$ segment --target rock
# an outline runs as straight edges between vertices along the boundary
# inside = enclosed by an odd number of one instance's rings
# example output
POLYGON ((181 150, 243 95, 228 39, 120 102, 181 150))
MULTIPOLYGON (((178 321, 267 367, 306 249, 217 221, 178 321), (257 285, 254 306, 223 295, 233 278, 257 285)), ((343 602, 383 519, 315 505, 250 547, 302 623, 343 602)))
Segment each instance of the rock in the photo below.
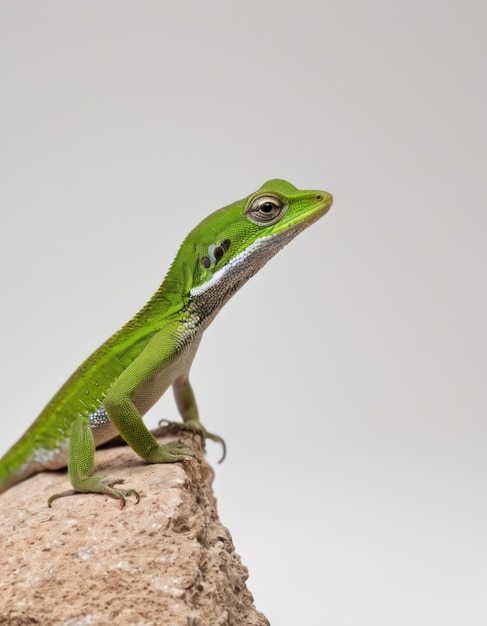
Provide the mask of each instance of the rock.
MULTIPOLYGON (((183 431, 178 437, 198 453, 197 459, 191 462, 146 466, 127 445, 97 450, 96 473, 125 478, 126 487, 135 488, 140 494, 139 505, 130 497, 124 509, 120 509, 117 501, 104 495, 84 494, 58 499, 48 508, 47 497, 70 488, 66 472, 48 472, 36 475, 0 495, 0 624, 7 626, 39 625, 44 626, 94 626, 111 624, 137 626, 164 625, 172 626, 269 625, 268 620, 255 609, 252 596, 246 586, 248 572, 235 552, 229 532, 219 521, 212 489, 213 471, 203 457, 198 437, 183 431)), ((162 443, 168 438, 157 438, 162 443)))

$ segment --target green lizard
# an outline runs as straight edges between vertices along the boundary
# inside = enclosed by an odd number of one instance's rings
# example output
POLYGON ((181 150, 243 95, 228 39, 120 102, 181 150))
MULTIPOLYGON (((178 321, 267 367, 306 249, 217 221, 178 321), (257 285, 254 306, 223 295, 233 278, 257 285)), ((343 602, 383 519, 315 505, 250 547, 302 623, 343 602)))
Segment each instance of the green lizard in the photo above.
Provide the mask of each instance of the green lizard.
POLYGON ((177 406, 186 427, 200 434, 204 445, 206 438, 222 443, 225 455, 225 446, 222 438, 207 431, 200 422, 193 392, 189 380, 189 370, 204 331, 228 299, 273 256, 294 237, 325 214, 332 204, 332 195, 322 191, 302 191, 285 181, 276 179, 267 182, 255 193, 213 213, 201 222, 184 240, 161 286, 145 306, 124 326, 84 361, 55 395, 21 439, 0 460, 0 492, 40 471, 68 467, 72 490, 51 496, 48 505, 56 498, 81 492, 104 493, 119 500, 122 508, 128 495, 140 498, 135 490, 114 488, 124 480, 94 476, 95 448, 119 434, 146 463, 161 463, 183 461, 194 458, 194 452, 177 440, 160 446, 141 418, 172 384, 177 406))

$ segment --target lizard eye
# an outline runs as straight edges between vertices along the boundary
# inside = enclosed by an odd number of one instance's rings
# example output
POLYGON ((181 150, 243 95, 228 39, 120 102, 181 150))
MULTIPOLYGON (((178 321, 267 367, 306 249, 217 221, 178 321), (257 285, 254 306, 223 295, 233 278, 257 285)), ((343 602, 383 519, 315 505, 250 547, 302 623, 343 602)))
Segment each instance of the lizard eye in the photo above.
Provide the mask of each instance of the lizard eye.
POLYGON ((253 198, 245 212, 246 216, 253 222, 259 225, 271 225, 278 222, 288 208, 288 204, 282 197, 272 194, 264 194, 253 198))

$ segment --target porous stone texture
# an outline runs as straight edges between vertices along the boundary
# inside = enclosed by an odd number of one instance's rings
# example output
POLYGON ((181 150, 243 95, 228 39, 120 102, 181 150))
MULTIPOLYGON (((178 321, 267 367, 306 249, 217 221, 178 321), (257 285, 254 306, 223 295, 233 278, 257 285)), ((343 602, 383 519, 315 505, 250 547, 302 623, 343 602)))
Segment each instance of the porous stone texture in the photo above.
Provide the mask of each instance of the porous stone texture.
MULTIPOLYGON (((248 573, 235 552, 229 532, 219 521, 212 489, 213 471, 203 458, 198 436, 183 432, 178 436, 197 453, 197 458, 189 462, 159 465, 145 465, 126 445, 97 451, 96 473, 125 478, 126 487, 136 488, 141 497, 138 505, 131 496, 122 511, 118 502, 104 495, 81 494, 56 500, 49 509, 46 501, 50 495, 71 488, 66 473, 40 473, 0 495, 0 625, 5 626, 39 625, 44 626, 94 626, 111 624, 137 626, 162 625, 172 626, 269 625, 268 620, 255 609, 252 596, 246 586, 248 573)), ((158 438, 161 443, 169 439, 158 438)))

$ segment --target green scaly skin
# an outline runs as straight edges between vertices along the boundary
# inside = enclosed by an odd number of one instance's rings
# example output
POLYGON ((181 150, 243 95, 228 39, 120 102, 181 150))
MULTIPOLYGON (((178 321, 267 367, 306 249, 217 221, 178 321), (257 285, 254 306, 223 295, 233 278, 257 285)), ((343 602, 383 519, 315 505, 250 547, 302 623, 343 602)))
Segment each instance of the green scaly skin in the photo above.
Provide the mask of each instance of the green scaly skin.
POLYGON ((224 444, 222 438, 207 431, 200 422, 193 392, 189 380, 189 371, 203 332, 227 300, 274 255, 295 236, 325 214, 332 204, 332 196, 324 191, 300 191, 284 180, 267 181, 256 193, 213 213, 201 222, 184 240, 161 286, 147 304, 122 328, 87 358, 59 390, 25 434, 0 460, 0 492, 40 471, 68 466, 72 490, 51 496, 49 506, 56 498, 81 492, 104 493, 119 500, 122 508, 128 495, 139 496, 135 491, 115 488, 123 480, 94 476, 95 447, 119 434, 146 463, 163 463, 191 460, 195 454, 178 440, 161 446, 142 421, 142 416, 172 385, 177 406, 186 427, 200 434, 203 441, 210 439, 224 444))

